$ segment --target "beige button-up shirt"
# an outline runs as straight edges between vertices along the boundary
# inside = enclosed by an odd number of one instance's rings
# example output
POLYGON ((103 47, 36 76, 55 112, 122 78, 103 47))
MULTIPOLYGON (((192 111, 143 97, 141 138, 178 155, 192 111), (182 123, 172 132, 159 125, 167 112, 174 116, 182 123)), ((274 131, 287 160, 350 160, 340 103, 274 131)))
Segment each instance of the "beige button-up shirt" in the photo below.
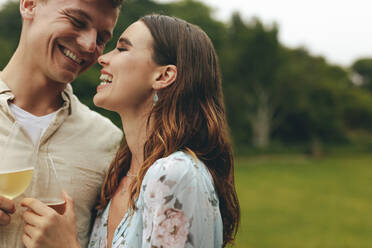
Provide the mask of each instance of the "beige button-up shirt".
MULTIPOLYGON (((62 94, 64 105, 57 112, 55 117, 41 138, 38 156, 44 156, 48 154, 53 158, 58 178, 63 189, 74 199, 77 224, 78 237, 81 247, 86 247, 89 239, 92 220, 92 213, 98 198, 107 169, 116 152, 122 137, 122 132, 108 120, 81 103, 73 93, 71 85, 68 85, 62 94)), ((15 248, 24 247, 21 239, 23 232, 23 222, 21 216, 25 209, 20 206, 20 201, 25 197, 32 196, 37 198, 41 190, 34 186, 38 181, 39 172, 37 162, 31 183, 25 192, 14 200, 16 205, 16 213, 12 215, 11 223, 6 226, 0 226, 0 248, 15 248), (4 239, 7 245, 3 246, 4 239)), ((9 108, 8 101, 15 97, 5 83, 0 80, 0 149, 2 149, 6 138, 9 134, 11 127, 16 119, 9 108)), ((23 152, 26 157, 32 152, 33 144, 26 131, 22 130, 21 135, 17 141, 17 149, 23 152)), ((0 166, 4 166, 1 161, 0 166)))

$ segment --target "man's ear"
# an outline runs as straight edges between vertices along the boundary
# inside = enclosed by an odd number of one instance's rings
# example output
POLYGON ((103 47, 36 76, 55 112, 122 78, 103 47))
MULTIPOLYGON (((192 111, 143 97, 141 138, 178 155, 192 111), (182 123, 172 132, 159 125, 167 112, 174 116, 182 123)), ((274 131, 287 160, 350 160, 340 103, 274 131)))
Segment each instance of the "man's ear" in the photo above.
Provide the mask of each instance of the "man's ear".
POLYGON ((34 18, 35 13, 35 9, 37 2, 37 0, 20 0, 20 12, 23 19, 29 19, 29 20, 34 18))
POLYGON ((177 67, 174 65, 166 65, 160 67, 158 72, 156 74, 156 78, 154 84, 153 82, 153 87, 155 90, 159 90, 167 87, 172 84, 176 80, 177 76, 177 67))

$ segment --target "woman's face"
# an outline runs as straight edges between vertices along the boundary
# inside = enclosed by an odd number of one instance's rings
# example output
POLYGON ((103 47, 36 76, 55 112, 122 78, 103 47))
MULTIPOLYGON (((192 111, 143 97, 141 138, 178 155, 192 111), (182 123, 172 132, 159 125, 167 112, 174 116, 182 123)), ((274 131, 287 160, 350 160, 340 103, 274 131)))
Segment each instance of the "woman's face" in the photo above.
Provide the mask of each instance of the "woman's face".
POLYGON ((108 53, 99 57, 98 61, 102 68, 100 78, 102 82, 97 88, 97 92, 93 100, 96 106, 102 107, 109 110, 119 112, 130 110, 140 110, 145 106, 149 106, 152 104, 153 90, 152 86, 157 74, 156 70, 159 66, 152 60, 153 48, 152 50, 153 39, 149 30, 143 22, 137 21, 130 26, 123 32, 118 41, 115 49, 108 53))

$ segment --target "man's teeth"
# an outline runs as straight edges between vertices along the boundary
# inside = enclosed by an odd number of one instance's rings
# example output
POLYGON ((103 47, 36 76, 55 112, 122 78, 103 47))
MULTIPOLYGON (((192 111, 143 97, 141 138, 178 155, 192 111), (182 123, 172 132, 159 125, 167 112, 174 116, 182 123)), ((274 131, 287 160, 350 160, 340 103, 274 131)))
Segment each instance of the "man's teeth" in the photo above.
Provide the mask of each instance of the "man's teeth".
POLYGON ((83 60, 77 57, 78 56, 71 51, 66 48, 64 48, 63 52, 66 56, 70 58, 74 61, 79 64, 81 64, 83 60))

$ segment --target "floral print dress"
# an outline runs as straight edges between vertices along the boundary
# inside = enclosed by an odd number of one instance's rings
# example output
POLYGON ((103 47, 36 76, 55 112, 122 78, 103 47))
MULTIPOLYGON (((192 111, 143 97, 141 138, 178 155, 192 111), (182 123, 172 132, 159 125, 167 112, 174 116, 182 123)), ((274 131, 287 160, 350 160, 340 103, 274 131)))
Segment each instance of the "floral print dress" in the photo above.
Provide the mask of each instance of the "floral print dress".
MULTIPOLYGON (((180 247, 197 248, 221 248, 223 241, 223 226, 219 208, 219 202, 214 187, 212 178, 207 168, 200 160, 196 160, 186 152, 178 151, 165 158, 157 160, 148 170, 141 185, 141 191, 136 202, 137 210, 132 213, 128 211, 115 231, 112 243, 112 248, 176 248, 180 247)), ((111 201, 104 211, 99 212, 96 218, 88 247, 93 248, 107 248, 107 232, 108 214, 111 201)))

